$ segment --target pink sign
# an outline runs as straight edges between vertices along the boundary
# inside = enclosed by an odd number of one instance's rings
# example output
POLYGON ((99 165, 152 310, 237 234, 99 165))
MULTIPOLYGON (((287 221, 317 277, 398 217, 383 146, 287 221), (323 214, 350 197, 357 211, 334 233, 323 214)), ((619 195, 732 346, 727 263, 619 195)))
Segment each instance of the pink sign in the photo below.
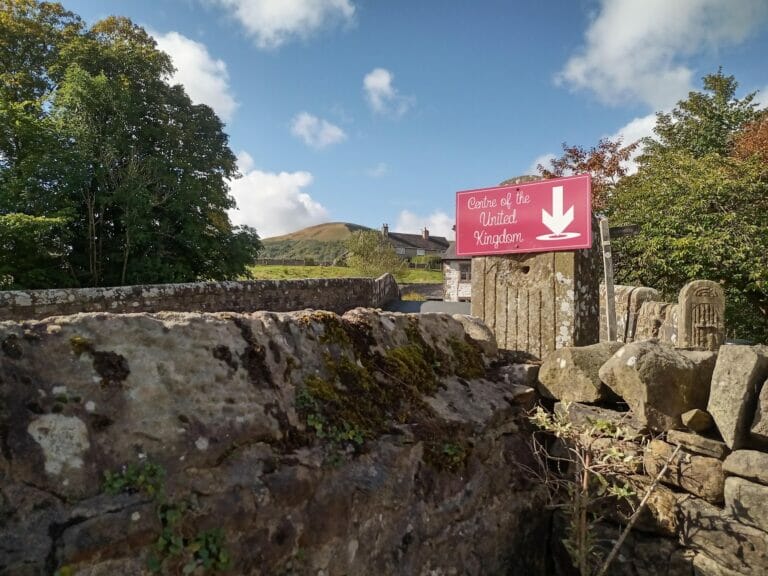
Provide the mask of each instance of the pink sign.
POLYGON ((591 180, 588 174, 560 178, 515 185, 458 192, 456 196, 456 252, 458 256, 557 251, 590 248, 592 244, 591 215, 591 180))

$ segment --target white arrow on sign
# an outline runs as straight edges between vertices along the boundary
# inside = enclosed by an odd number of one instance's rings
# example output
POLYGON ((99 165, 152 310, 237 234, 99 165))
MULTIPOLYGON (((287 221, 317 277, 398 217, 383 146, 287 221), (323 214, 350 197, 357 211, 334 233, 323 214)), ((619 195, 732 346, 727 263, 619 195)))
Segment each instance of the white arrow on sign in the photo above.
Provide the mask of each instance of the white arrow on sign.
POLYGON ((574 221, 574 206, 569 207, 567 211, 563 212, 563 186, 554 186, 552 189, 552 214, 548 213, 545 209, 542 209, 542 222, 552 233, 536 237, 540 240, 560 240, 574 238, 581 235, 578 233, 564 233, 564 230, 574 221))

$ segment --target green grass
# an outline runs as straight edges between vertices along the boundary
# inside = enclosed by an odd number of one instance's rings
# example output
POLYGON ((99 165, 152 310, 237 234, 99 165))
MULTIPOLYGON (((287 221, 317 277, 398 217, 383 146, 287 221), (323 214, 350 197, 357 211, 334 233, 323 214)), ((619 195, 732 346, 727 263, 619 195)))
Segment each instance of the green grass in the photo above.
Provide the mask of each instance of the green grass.
MULTIPOLYGON (((302 266, 261 265, 248 268, 254 279, 270 279, 274 280, 289 279, 322 278, 358 277, 362 275, 354 269, 346 267, 302 266)), ((398 283, 443 283, 442 271, 412 269, 404 272, 398 279, 398 283)))

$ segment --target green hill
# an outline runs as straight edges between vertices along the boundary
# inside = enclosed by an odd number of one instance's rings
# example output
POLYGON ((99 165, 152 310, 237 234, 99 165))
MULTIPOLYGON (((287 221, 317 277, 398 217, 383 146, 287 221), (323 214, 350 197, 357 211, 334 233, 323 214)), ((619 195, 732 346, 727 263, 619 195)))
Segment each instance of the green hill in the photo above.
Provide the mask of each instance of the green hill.
POLYGON ((344 242, 355 231, 369 229, 363 226, 349 223, 337 222, 332 222, 308 227, 289 234, 263 239, 263 247, 259 255, 259 259, 312 259, 318 262, 331 262, 346 252, 344 242))

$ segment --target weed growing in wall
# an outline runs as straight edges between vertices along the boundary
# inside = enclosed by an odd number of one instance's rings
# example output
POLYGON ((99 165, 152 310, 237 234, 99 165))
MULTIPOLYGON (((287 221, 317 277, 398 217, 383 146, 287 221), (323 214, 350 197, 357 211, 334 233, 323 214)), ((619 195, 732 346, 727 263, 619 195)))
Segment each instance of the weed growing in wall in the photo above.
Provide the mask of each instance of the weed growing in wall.
POLYGON ((142 492, 153 498, 160 495, 165 479, 165 470, 159 465, 145 461, 138 464, 132 463, 122 467, 120 471, 115 472, 105 471, 104 476, 103 489, 107 494, 115 495, 122 493, 133 493, 142 492))
MULTIPOLYGON (((103 491, 113 495, 124 493, 143 493, 155 500, 155 510, 161 525, 161 531, 147 560, 147 566, 152 573, 163 574, 214 574, 227 570, 230 566, 230 557, 225 545, 225 535, 220 529, 206 530, 195 529, 192 516, 198 507, 195 498, 171 499, 167 498, 165 487, 166 472, 163 467, 150 461, 143 461, 139 463, 131 463, 114 472, 106 471, 104 475, 103 491)), ((57 576, 66 576, 67 567, 63 567, 57 572, 57 576)))
POLYGON ((642 457, 636 443, 641 438, 630 429, 618 423, 602 419, 588 419, 582 424, 576 424, 569 419, 569 403, 563 403, 563 409, 553 414, 538 406, 529 418, 541 432, 533 434, 533 446, 540 467, 534 472, 549 490, 552 508, 563 511, 568 521, 563 543, 580 576, 604 576, 642 510, 680 448, 675 450, 637 504, 637 495, 628 479, 641 465, 642 457), (603 556, 596 542, 596 529, 602 521, 602 514, 608 507, 631 510, 624 519, 626 523, 624 530, 608 555, 603 556))

